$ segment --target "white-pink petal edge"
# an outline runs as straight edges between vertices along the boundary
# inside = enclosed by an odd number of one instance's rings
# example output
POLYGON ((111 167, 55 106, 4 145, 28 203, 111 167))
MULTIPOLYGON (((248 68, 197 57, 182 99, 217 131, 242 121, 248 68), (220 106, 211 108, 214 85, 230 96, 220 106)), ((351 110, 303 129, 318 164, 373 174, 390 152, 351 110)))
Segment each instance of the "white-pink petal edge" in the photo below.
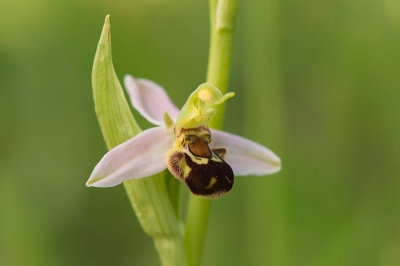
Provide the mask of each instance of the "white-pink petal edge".
POLYGON ((119 145, 108 152, 101 160, 94 169, 89 179, 86 184, 87 186, 102 187, 108 187, 115 186, 128 179, 137 179, 149 176, 160 172, 166 168, 165 155, 168 150, 172 148, 174 139, 172 132, 167 132, 165 127, 156 127, 145 130, 131 139, 119 145))
POLYGON ((232 134, 212 129, 211 132, 212 140, 210 144, 212 148, 215 147, 225 147, 228 151, 224 159, 232 168, 235 175, 265 175, 278 172, 281 168, 281 160, 275 153, 260 144, 245 138, 232 134))
POLYGON ((159 85, 152 81, 145 79, 140 78, 136 79, 130 75, 126 75, 124 79, 124 83, 127 91, 130 97, 131 102, 134 108, 144 117, 150 122, 156 125, 164 125, 164 113, 167 112, 172 118, 177 117, 179 113, 179 109, 173 104, 165 90, 159 85))

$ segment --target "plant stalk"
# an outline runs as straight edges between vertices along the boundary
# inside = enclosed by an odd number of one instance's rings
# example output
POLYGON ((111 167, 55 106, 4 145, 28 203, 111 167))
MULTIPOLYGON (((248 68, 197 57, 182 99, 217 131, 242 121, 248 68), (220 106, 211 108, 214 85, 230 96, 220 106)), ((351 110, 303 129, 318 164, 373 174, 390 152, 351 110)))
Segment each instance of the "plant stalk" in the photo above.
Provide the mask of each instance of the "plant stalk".
MULTIPOLYGON (((234 28, 238 0, 209 0, 210 20, 210 45, 207 76, 207 82, 212 84, 219 88, 223 94, 227 92, 228 87, 234 28)), ((184 237, 185 243, 187 263, 188 266, 200 266, 204 245, 211 201, 202 197, 191 195, 189 203, 185 235, 184 237)), ((211 120, 209 126, 212 128, 221 129, 223 124, 224 104, 217 106, 217 111, 211 120)))

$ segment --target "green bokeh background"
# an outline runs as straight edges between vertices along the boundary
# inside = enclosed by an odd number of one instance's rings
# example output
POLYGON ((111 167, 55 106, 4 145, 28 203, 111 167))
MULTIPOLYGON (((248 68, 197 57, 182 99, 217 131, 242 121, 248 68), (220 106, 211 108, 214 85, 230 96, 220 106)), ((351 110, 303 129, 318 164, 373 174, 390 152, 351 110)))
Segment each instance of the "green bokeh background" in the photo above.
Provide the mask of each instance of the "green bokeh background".
MULTIPOLYGON (((225 128, 229 131, 255 140, 271 148, 282 157, 283 171, 274 176, 238 178, 233 191, 224 198, 213 202, 204 255, 204 265, 214 266, 227 265, 277 266, 400 265, 400 117, 400 2, 396 0, 300 0, 241 0, 239 6, 233 55, 230 88, 237 96, 227 104, 225 128)), ((114 63, 120 79, 127 73, 154 80, 165 87, 176 104, 181 106, 191 91, 205 79, 208 48, 208 1, 146 0, 127 1, 51 0, 0 1, 0 265, 158 265, 158 259, 151 240, 140 228, 121 186, 108 189, 85 188, 84 184, 94 166, 106 151, 96 119, 90 85, 91 67, 105 15, 111 13, 114 63)), ((134 113, 143 128, 152 126, 134 113)))

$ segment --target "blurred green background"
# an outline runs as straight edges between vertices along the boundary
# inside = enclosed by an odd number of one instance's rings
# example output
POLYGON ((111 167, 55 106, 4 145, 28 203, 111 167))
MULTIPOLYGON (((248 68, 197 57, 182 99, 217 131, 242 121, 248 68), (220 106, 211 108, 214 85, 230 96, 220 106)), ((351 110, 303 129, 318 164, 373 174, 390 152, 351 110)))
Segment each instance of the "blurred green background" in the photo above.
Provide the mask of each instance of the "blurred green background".
MULTIPOLYGON (((237 178, 236 185, 229 195, 213 203, 204 256, 204 265, 307 266, 352 265, 400 265, 400 137, 400 0, 303 0, 270 0, 266 1, 242 0, 239 6, 233 56, 230 88, 238 95, 228 102, 225 127, 229 131, 255 140, 269 147, 282 157, 283 171, 274 176, 237 178)), ((146 0, 127 1, 51 0, 0 1, 0 265, 159 265, 151 240, 140 228, 121 186, 109 189, 86 188, 84 184, 95 165, 106 151, 95 116, 90 82, 92 62, 105 15, 111 13, 114 63, 120 79, 127 73, 154 80, 165 87, 176 104, 181 106, 191 91, 205 79, 208 48, 208 1, 146 0)), ((139 123, 145 128, 151 126, 135 113, 139 123)))

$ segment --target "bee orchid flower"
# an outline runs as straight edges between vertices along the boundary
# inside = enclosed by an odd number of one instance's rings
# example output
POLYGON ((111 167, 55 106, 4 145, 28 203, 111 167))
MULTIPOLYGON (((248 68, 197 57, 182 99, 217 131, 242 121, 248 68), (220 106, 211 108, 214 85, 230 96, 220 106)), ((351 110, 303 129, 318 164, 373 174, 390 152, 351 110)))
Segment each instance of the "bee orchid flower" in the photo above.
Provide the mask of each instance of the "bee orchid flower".
POLYGON ((215 107, 234 95, 233 93, 222 94, 217 88, 210 84, 205 83, 200 85, 190 96, 181 111, 174 105, 163 88, 150 80, 142 79, 136 79, 131 76, 127 75, 124 82, 134 108, 144 117, 156 127, 145 130, 134 137, 109 151, 100 161, 94 169, 86 185, 97 187, 108 187, 115 186, 128 179, 139 179, 159 173, 167 168, 176 178, 185 183, 192 193, 210 198, 218 198, 231 190, 234 180, 234 176, 255 175, 265 175, 274 173, 280 170, 281 164, 279 157, 266 147, 245 138, 225 132, 208 128, 208 122, 215 111, 215 107))

